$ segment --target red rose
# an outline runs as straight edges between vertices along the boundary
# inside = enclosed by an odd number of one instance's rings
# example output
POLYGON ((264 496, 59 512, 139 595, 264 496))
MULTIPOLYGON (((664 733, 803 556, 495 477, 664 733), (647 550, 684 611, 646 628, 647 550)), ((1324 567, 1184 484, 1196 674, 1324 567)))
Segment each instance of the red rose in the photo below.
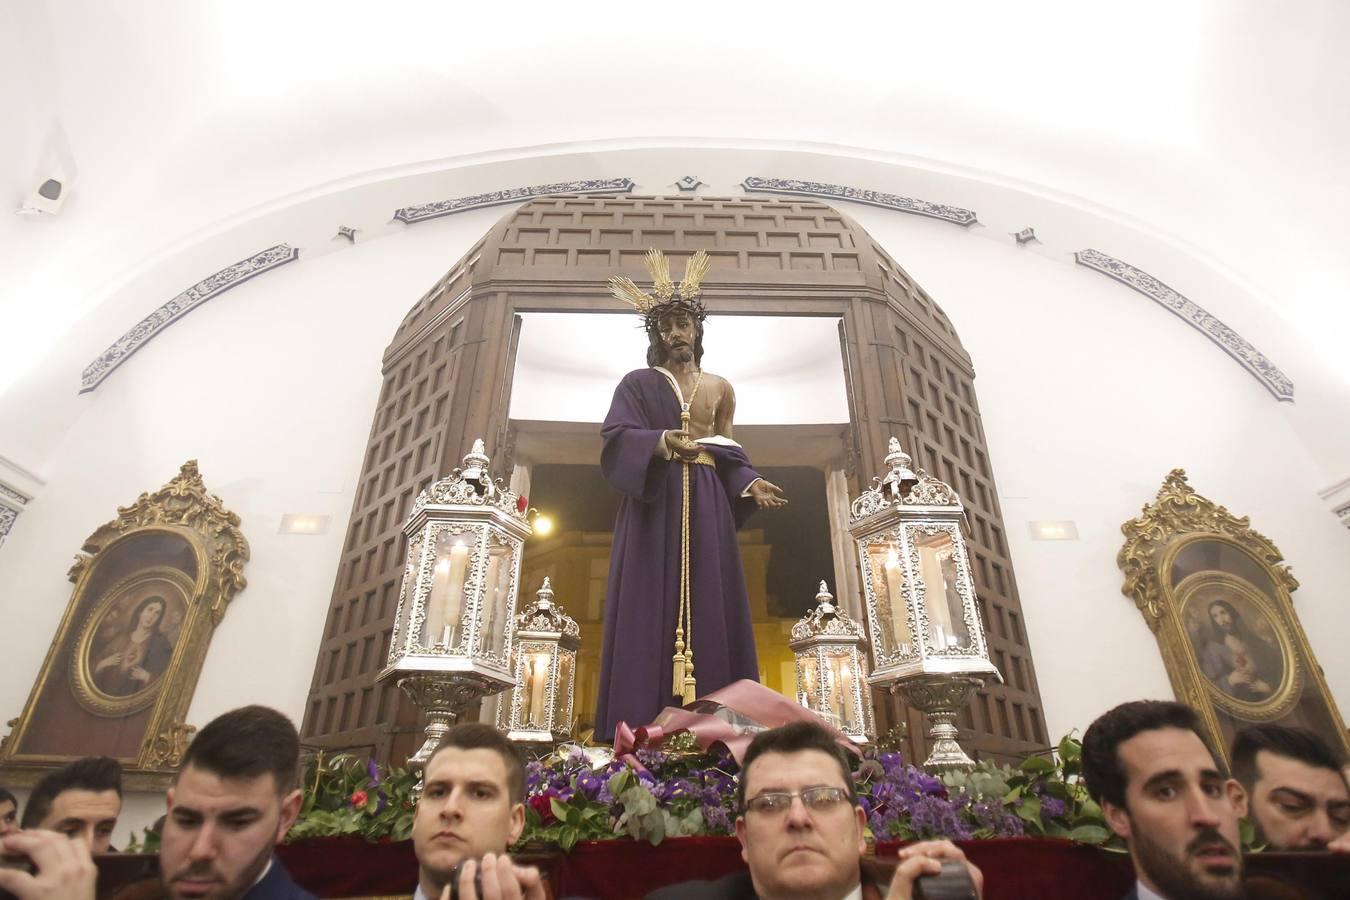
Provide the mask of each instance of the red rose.
POLYGON ((545 795, 535 795, 529 799, 529 805, 540 817, 541 824, 546 826, 557 820, 553 812, 550 797, 545 795))
POLYGON ((350 801, 352 808, 362 808, 368 803, 368 794, 364 791, 358 790, 351 795, 350 801))
POLYGON ((524 514, 528 507, 528 501, 526 496, 520 495, 517 500, 516 506, 519 513, 524 514))

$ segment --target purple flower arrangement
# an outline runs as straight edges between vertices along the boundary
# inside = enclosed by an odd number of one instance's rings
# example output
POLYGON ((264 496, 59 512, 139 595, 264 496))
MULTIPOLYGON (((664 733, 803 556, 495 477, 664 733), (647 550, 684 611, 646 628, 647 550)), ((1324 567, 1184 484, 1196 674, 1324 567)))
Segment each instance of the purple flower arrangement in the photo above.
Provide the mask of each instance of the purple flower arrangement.
MULTIPOLYGON (((732 835, 736 816, 737 764, 723 748, 710 752, 640 749, 635 753, 639 768, 616 759, 596 761, 578 746, 527 765, 527 840, 545 840, 568 849, 579 840, 630 837, 658 843, 670 835, 732 835)), ((1080 747, 1069 737, 1058 749, 1067 756, 1059 763, 1033 756, 1017 769, 982 764, 971 772, 936 776, 907 763, 896 752, 867 753, 852 775, 870 833, 877 841, 946 838, 960 840, 1001 838, 1027 835, 1064 837, 1095 844, 1107 843, 1110 834, 1102 825, 1099 812, 1075 777, 1080 747)))

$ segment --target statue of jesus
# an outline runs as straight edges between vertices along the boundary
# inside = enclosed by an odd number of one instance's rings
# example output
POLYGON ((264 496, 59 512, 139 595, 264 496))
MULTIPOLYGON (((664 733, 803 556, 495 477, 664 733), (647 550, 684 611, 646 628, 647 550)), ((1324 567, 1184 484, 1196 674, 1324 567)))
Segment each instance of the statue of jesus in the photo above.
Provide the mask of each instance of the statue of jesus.
POLYGON ((623 495, 615 524, 605 608, 604 640, 595 735, 608 738, 621 720, 635 727, 647 724, 670 702, 685 703, 740 679, 759 679, 754 640, 736 532, 754 510, 786 505, 781 489, 760 476, 732 435, 736 396, 728 380, 701 369, 704 310, 699 286, 708 269, 708 257, 701 251, 690 260, 678 290, 670 278, 668 261, 654 249, 646 257, 654 283, 651 295, 626 278, 610 279, 613 293, 641 313, 649 342, 646 368, 627 373, 617 387, 603 427, 602 474, 623 495))

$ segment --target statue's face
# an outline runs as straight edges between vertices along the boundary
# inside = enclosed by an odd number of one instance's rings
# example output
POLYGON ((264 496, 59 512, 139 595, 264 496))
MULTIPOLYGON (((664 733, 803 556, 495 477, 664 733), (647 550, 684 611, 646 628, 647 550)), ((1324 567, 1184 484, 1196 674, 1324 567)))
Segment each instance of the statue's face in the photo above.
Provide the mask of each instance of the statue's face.
POLYGON ((691 362, 694 358, 694 346, 696 339, 697 324, 692 316, 684 312, 675 312, 662 318, 658 330, 660 339, 669 359, 681 363, 691 362))

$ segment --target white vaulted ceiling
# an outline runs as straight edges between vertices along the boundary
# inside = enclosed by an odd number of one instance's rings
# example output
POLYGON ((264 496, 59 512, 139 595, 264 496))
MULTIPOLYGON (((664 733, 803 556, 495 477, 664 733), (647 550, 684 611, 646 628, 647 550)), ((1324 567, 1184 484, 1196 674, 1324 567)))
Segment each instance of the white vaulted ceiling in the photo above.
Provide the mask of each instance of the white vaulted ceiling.
MULTIPOLYGON (((1140 2, 1125 6, 1051 0, 950 4, 519 3, 493 4, 134 0, 0 0, 0 168, 6 206, 15 208, 54 159, 74 170, 68 201, 58 217, 0 216, 0 395, 43 364, 63 338, 99 322, 91 346, 105 346, 137 318, 97 319, 100 304, 150 271, 174 271, 135 307, 141 316, 212 269, 172 265, 189 248, 257 226, 239 245, 252 252, 290 238, 268 216, 305 201, 388 184, 388 206, 441 199, 434 176, 494 161, 631 148, 689 148, 811 152, 844 160, 865 160, 1047 196, 1183 248, 1276 311, 1322 363, 1350 382, 1343 341, 1350 328, 1350 227, 1344 214, 1350 191, 1350 6, 1340 0, 1140 2)), ((577 178, 628 175, 598 162, 577 178)))

